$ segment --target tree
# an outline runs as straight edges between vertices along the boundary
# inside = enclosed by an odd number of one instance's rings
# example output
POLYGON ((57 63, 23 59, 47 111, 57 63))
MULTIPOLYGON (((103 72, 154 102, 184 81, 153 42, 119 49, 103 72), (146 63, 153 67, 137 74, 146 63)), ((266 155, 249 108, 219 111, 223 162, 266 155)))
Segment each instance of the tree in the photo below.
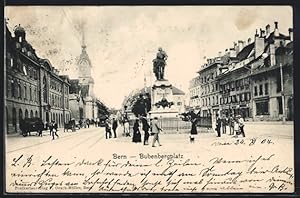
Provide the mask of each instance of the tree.
POLYGON ((151 109, 151 103, 150 94, 148 93, 144 94, 139 94, 139 96, 137 97, 135 97, 132 107, 132 113, 136 116, 146 116, 147 114, 151 109))

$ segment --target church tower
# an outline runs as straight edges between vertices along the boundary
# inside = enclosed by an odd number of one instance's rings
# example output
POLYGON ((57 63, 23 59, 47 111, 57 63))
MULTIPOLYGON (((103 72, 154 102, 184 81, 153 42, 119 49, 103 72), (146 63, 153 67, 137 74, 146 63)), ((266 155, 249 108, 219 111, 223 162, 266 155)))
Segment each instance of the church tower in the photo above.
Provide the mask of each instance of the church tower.
POLYGON ((94 96, 93 90, 94 86, 94 80, 92 77, 91 73, 92 65, 86 50, 87 47, 85 43, 85 38, 84 31, 83 29, 82 40, 82 51, 78 59, 77 64, 79 76, 78 75, 79 81, 79 83, 82 85, 86 85, 89 87, 88 96, 94 96))

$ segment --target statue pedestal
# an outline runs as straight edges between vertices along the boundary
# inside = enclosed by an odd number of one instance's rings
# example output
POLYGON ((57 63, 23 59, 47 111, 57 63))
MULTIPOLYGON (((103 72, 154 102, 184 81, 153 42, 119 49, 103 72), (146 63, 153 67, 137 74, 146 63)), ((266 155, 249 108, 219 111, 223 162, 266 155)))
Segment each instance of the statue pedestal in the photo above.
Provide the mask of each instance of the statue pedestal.
POLYGON ((156 80, 152 87, 151 97, 152 105, 150 113, 152 118, 157 117, 176 117, 178 114, 178 109, 177 111, 174 104, 170 106, 168 105, 175 100, 173 100, 173 96, 172 85, 168 82, 170 81, 163 79, 165 80, 156 80))

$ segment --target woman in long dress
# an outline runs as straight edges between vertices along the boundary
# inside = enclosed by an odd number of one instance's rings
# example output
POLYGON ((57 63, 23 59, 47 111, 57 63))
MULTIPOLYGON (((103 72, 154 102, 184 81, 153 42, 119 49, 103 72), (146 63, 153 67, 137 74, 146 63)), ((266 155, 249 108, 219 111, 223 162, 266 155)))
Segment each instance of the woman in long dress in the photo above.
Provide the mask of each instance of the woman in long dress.
POLYGON ((136 119, 133 126, 133 142, 138 143, 136 142, 141 142, 141 134, 139 128, 140 128, 139 123, 139 119, 136 119))
POLYGON ((197 121, 198 121, 195 117, 192 121, 191 131, 190 138, 190 142, 193 143, 194 143, 195 137, 196 134, 197 136, 197 121))

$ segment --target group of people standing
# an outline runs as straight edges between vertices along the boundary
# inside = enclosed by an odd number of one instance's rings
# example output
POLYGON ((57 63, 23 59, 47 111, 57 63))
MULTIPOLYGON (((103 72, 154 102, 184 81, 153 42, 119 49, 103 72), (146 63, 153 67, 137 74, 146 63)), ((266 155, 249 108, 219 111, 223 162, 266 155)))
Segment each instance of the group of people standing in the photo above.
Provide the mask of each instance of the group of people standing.
POLYGON ((245 137, 244 126, 244 119, 240 116, 242 115, 233 116, 231 113, 228 118, 228 116, 223 115, 223 117, 220 117, 217 113, 216 125, 217 137, 221 137, 221 128, 222 130, 222 134, 226 134, 227 132, 227 125, 229 128, 229 135, 233 135, 237 136, 240 134, 244 137, 245 137))
POLYGON ((141 130, 144 131, 144 138, 143 143, 144 145, 148 145, 149 143, 149 139, 150 135, 153 135, 153 138, 152 147, 155 147, 155 143, 157 142, 159 146, 163 146, 160 143, 159 139, 159 135, 160 131, 163 131, 161 127, 159 126, 157 117, 154 117, 154 119, 150 119, 150 125, 148 122, 147 118, 142 116, 139 118, 135 119, 133 127, 133 137, 132 141, 136 143, 141 142, 142 142, 141 134, 141 130))
MULTIPOLYGON (((158 123, 158 119, 156 116, 154 119, 150 119, 150 122, 146 117, 142 116, 139 116, 141 117, 134 119, 132 130, 133 130, 132 137, 132 142, 137 143, 143 142, 143 145, 149 145, 149 138, 152 134, 153 135, 153 139, 152 146, 155 147, 156 142, 160 147, 161 145, 159 139, 159 134, 162 130, 158 123), (143 141, 142 139, 142 132, 143 134, 143 141)), ((111 122, 107 119, 105 126, 106 135, 106 139, 108 139, 112 137, 112 130, 115 138, 117 137, 117 132, 116 132, 118 125, 118 120, 114 118, 113 118, 111 122)), ((123 118, 120 122, 123 127, 123 136, 127 137, 131 137, 130 130, 130 126, 129 119, 123 118)))

